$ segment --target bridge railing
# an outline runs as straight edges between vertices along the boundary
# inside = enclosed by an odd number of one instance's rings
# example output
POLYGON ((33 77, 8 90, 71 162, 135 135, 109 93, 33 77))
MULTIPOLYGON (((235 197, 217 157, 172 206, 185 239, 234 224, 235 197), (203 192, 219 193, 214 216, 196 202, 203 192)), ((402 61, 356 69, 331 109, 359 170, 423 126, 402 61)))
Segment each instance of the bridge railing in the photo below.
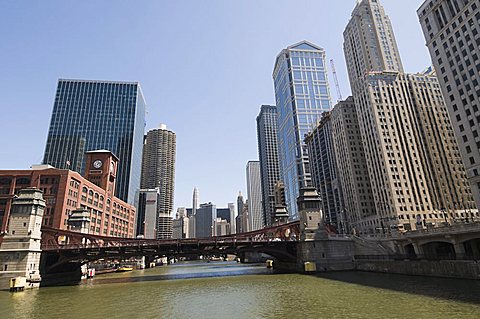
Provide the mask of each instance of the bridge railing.
POLYGON ((80 233, 43 226, 42 229, 42 250, 48 250, 71 249, 96 248, 116 248, 121 247, 125 248, 132 247, 136 248, 140 247, 162 245, 205 245, 236 244, 271 241, 279 241, 296 240, 299 236, 299 221, 271 227, 260 230, 244 233, 204 238, 178 239, 164 239, 160 240, 152 239, 140 239, 112 237, 80 233))

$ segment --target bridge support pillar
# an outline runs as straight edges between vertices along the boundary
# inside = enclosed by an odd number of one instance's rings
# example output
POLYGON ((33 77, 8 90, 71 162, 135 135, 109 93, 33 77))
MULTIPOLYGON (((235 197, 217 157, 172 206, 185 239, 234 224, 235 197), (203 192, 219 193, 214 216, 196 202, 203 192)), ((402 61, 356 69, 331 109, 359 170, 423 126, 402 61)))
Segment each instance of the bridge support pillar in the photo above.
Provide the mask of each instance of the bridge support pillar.
POLYGON ((13 201, 9 221, 9 228, 0 245, 0 289, 8 289, 10 279, 21 277, 23 278, 16 282, 26 282, 25 286, 17 288, 29 289, 30 288, 39 288, 41 279, 39 269, 41 253, 41 227, 45 205, 42 192, 34 187, 20 190, 18 197, 13 201))
POLYGON ((415 254, 418 256, 420 256, 424 254, 423 248, 421 246, 414 242, 413 244, 412 242, 412 245, 414 249, 415 254))
POLYGON ((480 259, 480 245, 477 243, 478 244, 472 243, 471 248, 472 246, 472 253, 474 258, 476 259, 480 259))
POLYGON ((143 256, 144 268, 146 269, 153 268, 154 266, 152 267, 152 263, 156 260, 152 257, 148 256, 143 256))
POLYGON ((69 230, 85 234, 88 234, 90 229, 90 219, 88 210, 85 208, 79 208, 71 212, 67 221, 69 229, 69 230))
POLYGON ((144 256, 143 255, 138 263, 139 268, 141 269, 145 269, 146 267, 146 257, 144 256))
POLYGON ((300 232, 301 230, 300 239, 303 241, 308 241, 316 239, 320 237, 324 238, 328 236, 325 230, 325 225, 321 208, 321 199, 317 191, 314 187, 302 187, 300 190, 300 194, 297 200, 297 204, 299 212, 300 224, 300 232))
POLYGON ((465 248, 463 244, 464 243, 461 243, 456 241, 453 243, 454 247, 455 254, 457 259, 464 257, 466 254, 465 248))

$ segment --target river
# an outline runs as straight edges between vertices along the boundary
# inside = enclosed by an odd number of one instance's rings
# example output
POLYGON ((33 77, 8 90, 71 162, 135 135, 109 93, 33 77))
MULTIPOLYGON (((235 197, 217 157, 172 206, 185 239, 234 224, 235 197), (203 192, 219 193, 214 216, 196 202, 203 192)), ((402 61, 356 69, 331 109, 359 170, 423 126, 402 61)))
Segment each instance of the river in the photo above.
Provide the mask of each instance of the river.
POLYGON ((70 318, 259 318, 418 318, 476 318, 480 318, 480 281, 431 278, 356 272, 342 272, 316 276, 293 274, 272 274, 262 265, 248 265, 226 262, 182 263, 126 273, 117 273, 102 275, 76 286, 50 287, 16 293, 0 291, 0 318, 39 318, 43 319, 70 318))

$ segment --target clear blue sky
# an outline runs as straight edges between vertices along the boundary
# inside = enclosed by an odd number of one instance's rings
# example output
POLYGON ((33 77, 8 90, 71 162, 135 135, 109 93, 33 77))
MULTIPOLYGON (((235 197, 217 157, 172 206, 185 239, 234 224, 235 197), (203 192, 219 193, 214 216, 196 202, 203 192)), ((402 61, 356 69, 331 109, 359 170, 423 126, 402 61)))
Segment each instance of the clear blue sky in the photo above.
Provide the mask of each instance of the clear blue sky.
MULTIPOLYGON (((222 207, 235 200, 239 190, 245 190, 245 167, 247 160, 258 159, 255 120, 261 104, 274 104, 275 99, 271 74, 275 58, 282 48, 305 39, 324 47, 329 58, 335 59, 343 96, 350 92, 342 48, 342 35, 356 0, 181 0, 76 0, 13 1, 3 0, 0 4, 0 139, 0 169, 25 169, 42 160, 53 103, 57 78, 67 78, 140 81, 148 105, 147 130, 164 122, 177 133, 177 153, 175 206, 190 206, 193 187, 198 186, 201 202, 211 201, 222 207)), ((415 11, 424 0, 382 0, 392 20, 406 71, 419 72, 431 63, 415 11)), ((330 75, 332 98, 337 99, 330 75)))

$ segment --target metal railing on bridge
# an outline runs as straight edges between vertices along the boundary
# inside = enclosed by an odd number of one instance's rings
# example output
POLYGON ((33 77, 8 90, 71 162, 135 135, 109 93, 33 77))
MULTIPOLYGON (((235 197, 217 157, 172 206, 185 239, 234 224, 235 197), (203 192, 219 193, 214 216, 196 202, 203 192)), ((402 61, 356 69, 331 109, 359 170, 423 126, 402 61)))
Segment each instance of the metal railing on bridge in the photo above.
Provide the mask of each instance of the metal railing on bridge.
POLYGON ((204 238, 164 239, 147 239, 112 237, 75 232, 53 228, 45 226, 42 227, 42 235, 41 250, 61 250, 72 249, 95 248, 141 247, 167 245, 208 245, 233 244, 279 241, 294 241, 298 240, 300 231, 299 221, 289 223, 270 227, 245 233, 227 235, 204 238))

